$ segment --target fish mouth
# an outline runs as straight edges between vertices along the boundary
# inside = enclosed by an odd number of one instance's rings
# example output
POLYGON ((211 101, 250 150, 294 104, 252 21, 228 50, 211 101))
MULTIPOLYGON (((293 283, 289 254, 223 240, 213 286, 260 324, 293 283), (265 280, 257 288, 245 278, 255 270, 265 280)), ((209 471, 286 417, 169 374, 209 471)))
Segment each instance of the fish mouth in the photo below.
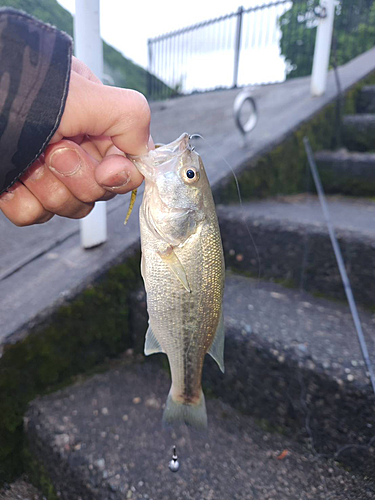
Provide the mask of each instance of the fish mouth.
POLYGON ((129 159, 134 160, 144 159, 146 157, 152 157, 154 161, 154 166, 157 166, 174 157, 182 155, 189 147, 189 142, 190 136, 188 133, 184 132, 179 138, 167 144, 156 145, 155 149, 151 150, 147 153, 143 155, 127 155, 129 159))
POLYGON ((169 144, 161 145, 143 155, 126 155, 144 177, 149 178, 151 181, 155 175, 155 170, 159 173, 163 171, 171 168, 171 163, 179 159, 186 151, 190 149, 189 142, 190 135, 184 132, 179 138, 169 144))

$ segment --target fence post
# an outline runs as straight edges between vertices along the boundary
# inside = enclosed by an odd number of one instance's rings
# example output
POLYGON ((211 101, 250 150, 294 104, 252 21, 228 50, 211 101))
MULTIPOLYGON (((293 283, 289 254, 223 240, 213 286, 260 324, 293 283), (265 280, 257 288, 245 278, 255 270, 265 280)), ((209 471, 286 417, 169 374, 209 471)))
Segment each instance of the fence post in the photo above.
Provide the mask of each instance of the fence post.
POLYGON ((148 51, 148 63, 147 84, 147 95, 148 99, 152 99, 152 43, 151 39, 147 39, 148 51))
MULTIPOLYGON (((99 0, 76 0, 75 7, 74 27, 75 43, 75 55, 89 67, 99 79, 102 79, 103 73, 103 52, 102 41, 100 35, 100 11, 99 0)), ((80 221, 81 245, 85 248, 91 248, 105 242, 107 238, 106 210, 106 206, 105 202, 96 202, 95 206, 89 215, 80 221)))
POLYGON ((325 11, 324 16, 320 17, 317 29, 316 36, 313 62, 311 82, 311 94, 314 96, 319 96, 325 93, 326 86, 326 82, 328 70, 331 47, 333 27, 335 11, 334 0, 325 0, 321 2, 321 6, 325 11))
POLYGON ((237 23, 235 43, 235 49, 234 66, 233 87, 237 87, 238 81, 239 58, 240 58, 241 37, 242 31, 242 26, 243 6, 238 7, 237 16, 237 23))

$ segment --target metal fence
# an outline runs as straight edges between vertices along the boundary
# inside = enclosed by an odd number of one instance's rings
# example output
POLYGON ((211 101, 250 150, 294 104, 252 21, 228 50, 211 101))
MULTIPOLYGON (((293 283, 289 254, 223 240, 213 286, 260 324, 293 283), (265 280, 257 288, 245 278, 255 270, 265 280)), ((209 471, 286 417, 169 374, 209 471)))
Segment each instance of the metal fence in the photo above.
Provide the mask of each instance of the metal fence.
MULTIPOLYGON (((280 0, 245 9, 241 7, 235 12, 169 33, 148 40, 149 64, 148 97, 155 100, 194 92, 256 84, 277 83, 289 78, 311 74, 316 31, 320 16, 325 14, 319 7, 319 0, 280 0)), ((343 64, 349 60, 375 44, 375 0, 337 0, 336 13, 331 63, 343 64)))
POLYGON ((285 66, 280 58, 279 41, 281 34, 278 24, 279 17, 293 4, 290 0, 281 0, 245 9, 241 7, 235 12, 169 33, 148 40, 149 62, 148 72, 154 75, 167 85, 167 88, 154 79, 149 79, 148 92, 149 98, 156 99, 180 94, 217 88, 225 88, 253 83, 271 83, 285 79, 285 66))

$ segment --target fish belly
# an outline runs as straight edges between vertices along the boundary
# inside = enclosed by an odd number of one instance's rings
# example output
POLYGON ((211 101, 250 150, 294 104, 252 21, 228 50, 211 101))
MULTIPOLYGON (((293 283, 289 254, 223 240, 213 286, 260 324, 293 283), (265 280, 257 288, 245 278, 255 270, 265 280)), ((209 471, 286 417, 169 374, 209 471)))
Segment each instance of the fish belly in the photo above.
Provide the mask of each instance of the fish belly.
POLYGON ((168 355, 172 378, 171 398, 175 401, 187 404, 197 404, 201 398, 201 379, 204 357, 212 344, 218 325, 221 313, 224 282, 224 265, 221 241, 217 220, 205 221, 199 228, 181 247, 176 247, 174 251, 186 272, 190 294, 183 286, 155 251, 156 246, 152 241, 153 235, 144 227, 142 231, 142 271, 147 293, 147 304, 150 326, 162 349, 168 355))

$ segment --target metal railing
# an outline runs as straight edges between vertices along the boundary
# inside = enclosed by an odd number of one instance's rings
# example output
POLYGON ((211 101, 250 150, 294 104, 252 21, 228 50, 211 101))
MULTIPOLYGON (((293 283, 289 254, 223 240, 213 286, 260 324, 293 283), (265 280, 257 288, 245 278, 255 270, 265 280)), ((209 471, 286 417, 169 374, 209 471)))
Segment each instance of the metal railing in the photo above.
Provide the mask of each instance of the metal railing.
MULTIPOLYGON (((241 7, 235 12, 147 40, 149 58, 148 97, 155 100, 194 92, 256 84, 263 84, 280 82, 286 79, 311 74, 317 25, 324 11, 319 5, 319 0, 279 0, 245 9, 241 7)), ((368 49, 375 44, 375 0, 337 0, 331 63, 343 64, 368 49)))
POLYGON ((290 0, 280 0, 273 2, 245 9, 241 7, 235 12, 169 33, 148 40, 149 73, 154 75, 168 86, 164 88, 157 80, 149 78, 148 95, 150 99, 159 99, 183 93, 221 88, 234 87, 252 83, 269 83, 285 80, 285 65, 280 58, 279 39, 281 34, 278 24, 279 17, 293 4, 290 0), (268 66, 261 62, 269 60, 268 66))
MULTIPOLYGON (((148 93, 150 99, 158 99, 191 92, 209 90, 216 88, 227 88, 251 84, 272 83, 284 80, 287 69, 283 58, 280 53, 280 44, 281 32, 279 23, 282 15, 292 7, 292 0, 279 0, 245 9, 241 7, 235 12, 156 37, 148 40, 149 62, 149 71, 168 86, 164 87, 154 79, 149 78, 148 93)), ((288 27, 289 30, 295 28, 292 22, 288 27)))

